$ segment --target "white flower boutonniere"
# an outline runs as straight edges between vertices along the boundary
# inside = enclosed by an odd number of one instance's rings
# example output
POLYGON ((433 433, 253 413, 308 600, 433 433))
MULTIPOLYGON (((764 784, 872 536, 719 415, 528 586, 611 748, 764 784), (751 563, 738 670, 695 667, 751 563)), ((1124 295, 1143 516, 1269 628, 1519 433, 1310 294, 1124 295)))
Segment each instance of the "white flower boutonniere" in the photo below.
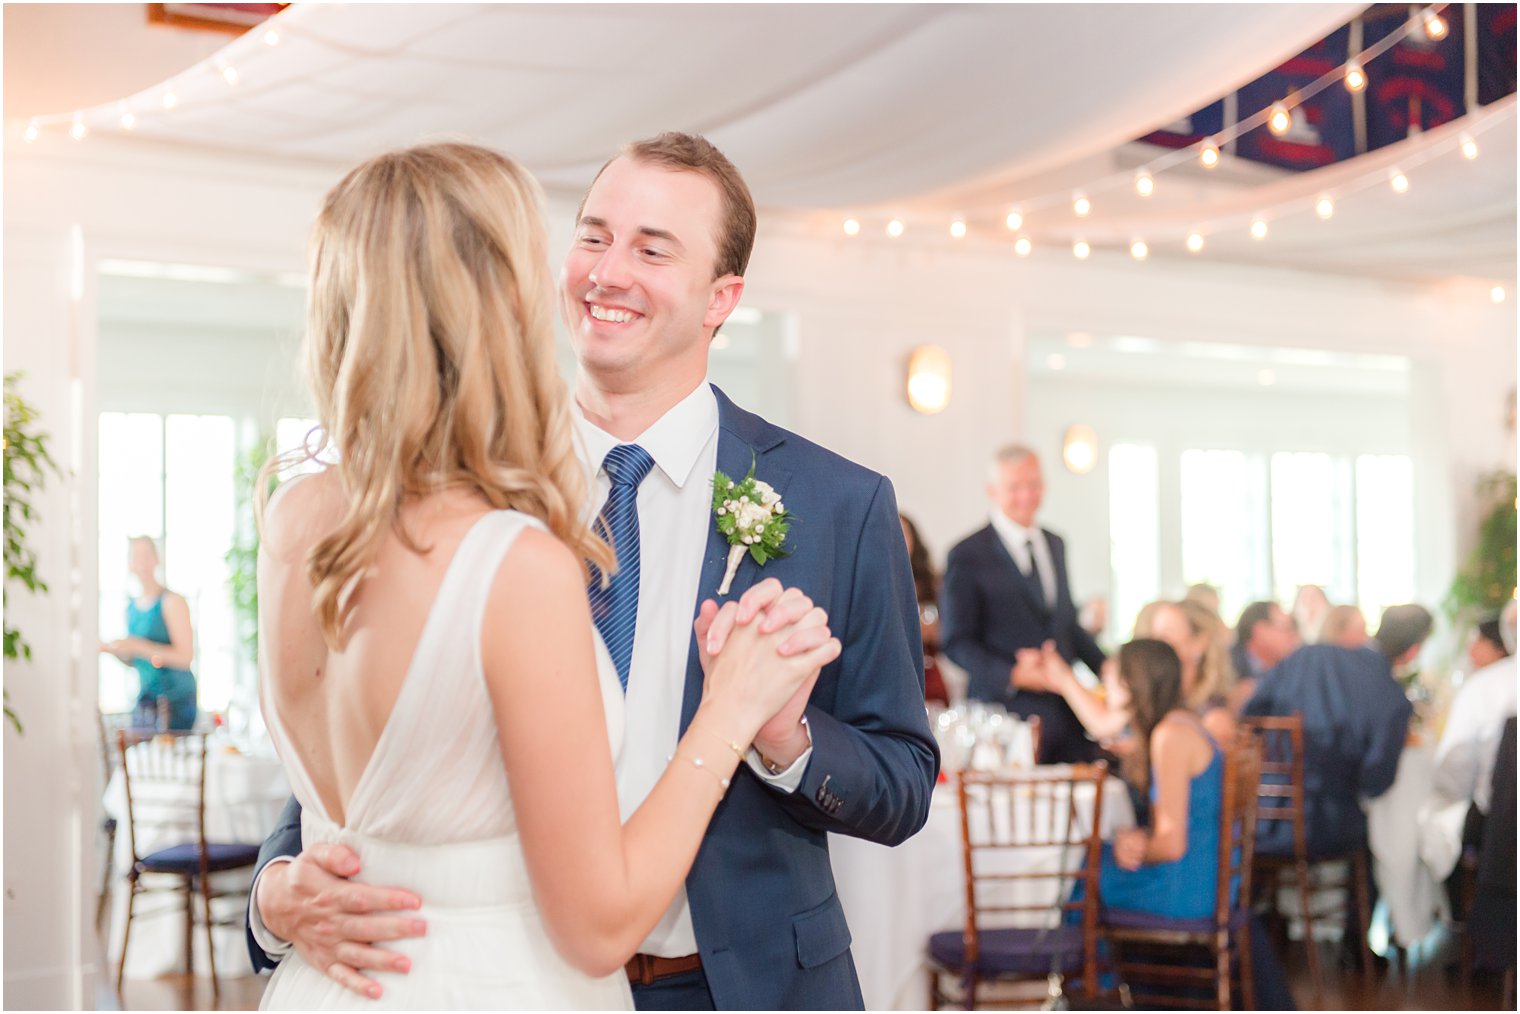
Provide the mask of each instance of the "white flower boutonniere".
POLYGON ((716 594, 727 595, 740 562, 747 552, 762 567, 771 558, 789 555, 782 549, 791 520, 778 493, 768 484, 755 478, 753 462, 749 472, 742 480, 736 482, 720 471, 715 472, 713 480, 713 509, 718 530, 727 538, 730 546, 724 578, 716 594))

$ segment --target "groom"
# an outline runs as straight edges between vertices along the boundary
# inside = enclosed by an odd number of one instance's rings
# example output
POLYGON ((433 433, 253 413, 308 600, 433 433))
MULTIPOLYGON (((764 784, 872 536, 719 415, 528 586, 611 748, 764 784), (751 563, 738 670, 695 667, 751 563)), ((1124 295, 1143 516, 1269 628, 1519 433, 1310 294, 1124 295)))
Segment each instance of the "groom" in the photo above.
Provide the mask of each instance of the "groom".
MULTIPOLYGON (((786 540, 789 555, 760 567, 745 556, 728 593, 733 600, 767 577, 801 590, 826 611, 843 654, 765 726, 714 817, 684 887, 628 968, 640 1009, 860 1009, 862 1000, 828 857, 827 831, 894 845, 916 833, 927 817, 939 756, 926 722, 916 600, 890 481, 741 409, 705 382, 711 337, 739 302, 755 232, 755 208, 744 180, 724 155, 701 137, 670 133, 629 145, 603 167, 584 199, 559 284, 563 311, 578 362, 574 413, 601 503, 611 484, 600 463, 616 444, 639 444, 655 462, 637 491, 641 571, 618 789, 625 819, 651 789, 701 698, 703 677, 693 618, 704 638, 713 610, 697 604, 717 597, 730 547, 711 516, 711 478, 716 468, 737 479, 750 471, 778 492, 795 521, 786 540)), ((250 947, 256 969, 270 967, 292 940, 314 966, 362 993, 365 969, 407 970, 382 943, 422 931, 408 892, 345 881, 360 865, 342 846, 318 846, 300 855, 299 808, 292 799, 280 826, 264 845, 250 916, 250 947)), ((750 611, 767 593, 758 587, 745 601, 750 611)))

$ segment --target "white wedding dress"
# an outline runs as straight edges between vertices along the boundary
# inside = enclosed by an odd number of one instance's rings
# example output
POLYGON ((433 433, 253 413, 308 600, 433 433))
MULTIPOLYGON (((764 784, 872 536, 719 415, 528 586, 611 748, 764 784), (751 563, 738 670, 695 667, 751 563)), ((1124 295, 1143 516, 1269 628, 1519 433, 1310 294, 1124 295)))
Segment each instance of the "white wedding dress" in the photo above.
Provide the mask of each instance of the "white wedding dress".
MULTIPOLYGON (((488 593, 506 551, 525 526, 544 527, 535 519, 509 510, 483 516, 461 541, 438 592, 392 712, 348 803, 346 827, 330 820, 268 698, 263 712, 303 811, 303 845, 341 841, 359 854, 362 870, 356 881, 407 888, 421 896, 427 935, 382 945, 412 958, 409 973, 368 972, 384 989, 380 1000, 369 1000, 341 987, 292 951, 279 965, 263 997, 261 1009, 632 1009, 630 987, 622 971, 597 980, 576 970, 560 957, 549 939, 532 895, 480 656, 481 633, 488 593)), ((614 758, 622 745, 623 700, 611 658, 596 637, 598 671, 614 758)))

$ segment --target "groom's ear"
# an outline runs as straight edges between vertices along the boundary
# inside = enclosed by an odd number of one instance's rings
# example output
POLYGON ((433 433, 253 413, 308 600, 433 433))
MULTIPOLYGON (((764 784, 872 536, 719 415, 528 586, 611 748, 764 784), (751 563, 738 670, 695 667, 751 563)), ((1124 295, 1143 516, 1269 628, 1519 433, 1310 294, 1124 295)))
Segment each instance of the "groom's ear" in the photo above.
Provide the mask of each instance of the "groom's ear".
POLYGON ((715 280, 707 309, 703 321, 705 327, 716 329, 723 324, 739 303, 745 283, 741 276, 729 274, 715 280))

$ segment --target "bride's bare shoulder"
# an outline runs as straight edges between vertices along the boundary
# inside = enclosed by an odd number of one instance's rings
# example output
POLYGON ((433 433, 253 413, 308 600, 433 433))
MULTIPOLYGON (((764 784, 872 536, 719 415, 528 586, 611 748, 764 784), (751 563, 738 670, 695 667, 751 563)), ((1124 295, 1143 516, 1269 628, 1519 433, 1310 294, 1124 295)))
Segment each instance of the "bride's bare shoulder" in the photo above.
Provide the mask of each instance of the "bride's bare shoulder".
POLYGON ((326 468, 319 471, 297 476, 283 482, 267 502, 262 522, 261 547, 266 554, 279 559, 292 558, 304 559, 308 549, 337 526, 346 509, 340 481, 335 469, 326 468))

